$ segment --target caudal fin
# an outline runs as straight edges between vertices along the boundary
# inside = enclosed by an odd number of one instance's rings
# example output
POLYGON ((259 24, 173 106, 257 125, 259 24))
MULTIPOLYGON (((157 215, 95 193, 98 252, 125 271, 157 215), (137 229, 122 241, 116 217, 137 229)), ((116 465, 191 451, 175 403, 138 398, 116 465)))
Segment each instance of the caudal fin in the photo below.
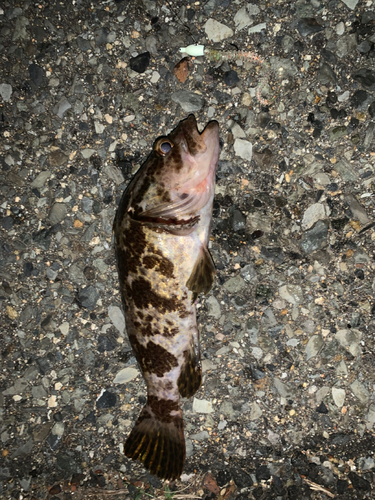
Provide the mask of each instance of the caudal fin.
POLYGON ((182 414, 178 401, 164 400, 151 396, 142 411, 124 446, 124 454, 131 459, 141 461, 148 470, 153 474, 163 479, 173 480, 179 477, 182 473, 186 456, 182 414))

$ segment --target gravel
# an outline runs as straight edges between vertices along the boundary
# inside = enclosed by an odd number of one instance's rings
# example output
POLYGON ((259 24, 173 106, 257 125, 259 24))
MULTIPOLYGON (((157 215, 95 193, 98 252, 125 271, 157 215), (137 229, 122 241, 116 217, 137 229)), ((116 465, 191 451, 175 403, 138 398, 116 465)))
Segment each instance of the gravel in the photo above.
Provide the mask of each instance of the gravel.
POLYGON ((375 206, 375 1, 285 2, 252 3, 211 0, 207 2, 101 1, 76 0, 72 2, 4 2, 0 10, 0 136, 0 443, 0 497, 5 499, 88 498, 167 498, 166 486, 122 454, 124 442, 145 401, 145 386, 127 339, 113 249, 112 222, 122 192, 149 153, 156 138, 169 132, 192 111, 202 127, 213 118, 220 124, 223 147, 218 168, 210 249, 218 271, 212 292, 197 303, 204 381, 197 395, 183 404, 188 459, 181 480, 167 486, 173 491, 203 499, 369 499, 375 496, 375 361, 375 206), (174 68, 184 56, 178 50, 196 42, 227 54, 225 58, 197 57, 174 68))

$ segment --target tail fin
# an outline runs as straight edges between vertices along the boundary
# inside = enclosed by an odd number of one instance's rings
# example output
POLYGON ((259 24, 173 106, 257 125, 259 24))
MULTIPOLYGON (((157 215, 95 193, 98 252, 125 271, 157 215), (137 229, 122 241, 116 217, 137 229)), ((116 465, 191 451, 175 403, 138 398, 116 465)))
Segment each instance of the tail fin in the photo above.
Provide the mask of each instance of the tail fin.
POLYGON ((182 473, 186 455, 182 413, 178 401, 159 399, 154 396, 149 396, 148 401, 141 413, 125 444, 124 450, 124 454, 128 457, 134 460, 140 460, 151 473, 163 479, 168 479, 173 480, 179 477, 182 473))

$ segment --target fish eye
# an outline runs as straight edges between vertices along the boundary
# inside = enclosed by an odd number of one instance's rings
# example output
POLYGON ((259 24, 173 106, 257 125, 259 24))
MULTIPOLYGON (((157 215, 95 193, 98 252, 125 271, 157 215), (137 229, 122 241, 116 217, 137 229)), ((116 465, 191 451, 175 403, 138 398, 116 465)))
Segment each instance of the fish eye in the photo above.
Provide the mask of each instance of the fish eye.
POLYGON ((155 150, 159 155, 164 156, 170 152, 174 145, 173 144, 170 140, 163 138, 156 143, 155 150))

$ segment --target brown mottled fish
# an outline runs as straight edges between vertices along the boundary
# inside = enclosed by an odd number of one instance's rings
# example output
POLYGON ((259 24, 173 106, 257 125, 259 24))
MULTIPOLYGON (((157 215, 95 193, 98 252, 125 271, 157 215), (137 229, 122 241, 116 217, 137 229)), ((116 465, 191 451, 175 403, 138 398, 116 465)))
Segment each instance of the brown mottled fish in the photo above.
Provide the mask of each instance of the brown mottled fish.
POLYGON ((207 247, 211 223, 216 168, 219 155, 219 127, 216 121, 209 122, 202 133, 198 131, 195 117, 191 114, 167 136, 159 138, 155 143, 152 152, 123 194, 114 222, 116 256, 128 336, 147 385, 147 402, 125 444, 124 452, 127 457, 141 461, 151 473, 165 479, 177 479, 182 473, 186 454, 180 397, 192 397, 200 386, 202 378, 199 350, 199 337, 196 320, 195 300, 200 292, 208 293, 213 284, 215 269, 207 247))

